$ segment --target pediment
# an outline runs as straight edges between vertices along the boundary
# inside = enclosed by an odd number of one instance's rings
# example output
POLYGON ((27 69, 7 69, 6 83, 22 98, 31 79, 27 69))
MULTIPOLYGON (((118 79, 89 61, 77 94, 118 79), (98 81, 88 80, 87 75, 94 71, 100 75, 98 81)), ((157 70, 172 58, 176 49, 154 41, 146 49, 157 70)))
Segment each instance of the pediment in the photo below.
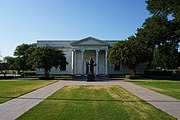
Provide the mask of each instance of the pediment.
POLYGON ((82 46, 87 46, 88 44, 88 46, 92 45, 97 46, 108 46, 109 44, 101 40, 91 37, 88 37, 81 40, 77 41, 76 41, 70 44, 73 46, 79 46, 77 45, 82 46))

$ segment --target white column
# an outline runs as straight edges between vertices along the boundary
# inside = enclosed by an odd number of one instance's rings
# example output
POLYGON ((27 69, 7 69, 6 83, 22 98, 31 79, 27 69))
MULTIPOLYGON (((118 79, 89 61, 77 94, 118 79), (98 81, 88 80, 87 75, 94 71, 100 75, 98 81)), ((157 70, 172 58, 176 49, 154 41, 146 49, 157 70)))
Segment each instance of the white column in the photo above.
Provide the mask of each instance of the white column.
POLYGON ((72 50, 72 59, 71 63, 72 61, 71 66, 72 64, 71 68, 72 73, 71 71, 72 76, 74 73, 74 50, 72 50))
POLYGON ((81 50, 81 75, 84 75, 84 50, 81 50))
POLYGON ((96 75, 100 74, 99 73, 99 58, 98 60, 99 56, 99 50, 96 50, 96 75))
POLYGON ((107 63, 108 52, 109 51, 105 50, 105 74, 108 75, 108 61, 107 63))
POLYGON ((77 70, 76 66, 77 67, 76 59, 77 61, 76 54, 76 49, 74 52, 74 74, 76 74, 76 68, 77 70))
POLYGON ((72 75, 75 74, 75 50, 72 50, 72 75))

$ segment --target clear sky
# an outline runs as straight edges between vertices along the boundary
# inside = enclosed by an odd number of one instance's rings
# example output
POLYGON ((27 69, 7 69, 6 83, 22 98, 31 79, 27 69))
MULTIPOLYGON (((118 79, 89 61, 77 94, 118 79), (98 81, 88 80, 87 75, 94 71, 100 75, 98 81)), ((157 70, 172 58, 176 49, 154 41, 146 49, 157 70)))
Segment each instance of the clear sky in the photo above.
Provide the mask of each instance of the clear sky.
POLYGON ((91 36, 99 39, 112 40, 123 40, 132 35, 136 32, 137 28, 141 27, 142 24, 146 18, 150 16, 149 12, 146 9, 146 5, 145 0, 0 0, 0 51, 3 56, 13 55, 13 53, 17 45, 24 43, 35 43, 39 39, 48 39, 71 40, 79 40, 91 36))

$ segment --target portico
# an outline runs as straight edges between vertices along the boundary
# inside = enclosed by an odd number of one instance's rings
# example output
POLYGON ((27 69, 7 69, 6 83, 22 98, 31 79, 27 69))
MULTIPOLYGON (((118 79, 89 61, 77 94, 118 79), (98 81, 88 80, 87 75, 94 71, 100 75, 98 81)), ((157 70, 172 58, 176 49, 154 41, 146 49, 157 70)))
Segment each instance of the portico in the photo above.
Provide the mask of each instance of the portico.
POLYGON ((72 74, 78 74, 85 75, 88 73, 87 64, 87 63, 89 60, 91 56, 95 62, 96 66, 95 67, 95 75, 103 74, 108 75, 108 64, 107 66, 108 61, 107 57, 108 53, 107 54, 108 50, 106 49, 92 49, 90 45, 89 47, 82 49, 73 49, 72 52, 72 74), (80 61, 77 61, 78 60, 80 61))
POLYGON ((107 66, 108 61, 107 57, 108 53, 108 51, 110 44, 107 43, 103 41, 90 37, 88 38, 86 38, 79 41, 76 41, 70 44, 72 47, 72 74, 77 74, 86 75, 88 73, 87 68, 87 63, 90 59, 91 56, 93 60, 94 60, 96 65, 95 68, 95 75, 104 74, 104 75, 108 75, 108 64, 107 66))

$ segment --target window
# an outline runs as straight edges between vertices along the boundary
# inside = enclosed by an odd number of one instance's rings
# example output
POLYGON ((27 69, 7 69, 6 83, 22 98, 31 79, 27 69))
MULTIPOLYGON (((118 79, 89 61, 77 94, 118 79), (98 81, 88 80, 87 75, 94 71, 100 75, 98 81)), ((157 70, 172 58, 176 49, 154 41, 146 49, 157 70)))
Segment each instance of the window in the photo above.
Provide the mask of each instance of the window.
POLYGON ((114 70, 117 71, 121 70, 120 69, 120 65, 115 64, 114 70))

